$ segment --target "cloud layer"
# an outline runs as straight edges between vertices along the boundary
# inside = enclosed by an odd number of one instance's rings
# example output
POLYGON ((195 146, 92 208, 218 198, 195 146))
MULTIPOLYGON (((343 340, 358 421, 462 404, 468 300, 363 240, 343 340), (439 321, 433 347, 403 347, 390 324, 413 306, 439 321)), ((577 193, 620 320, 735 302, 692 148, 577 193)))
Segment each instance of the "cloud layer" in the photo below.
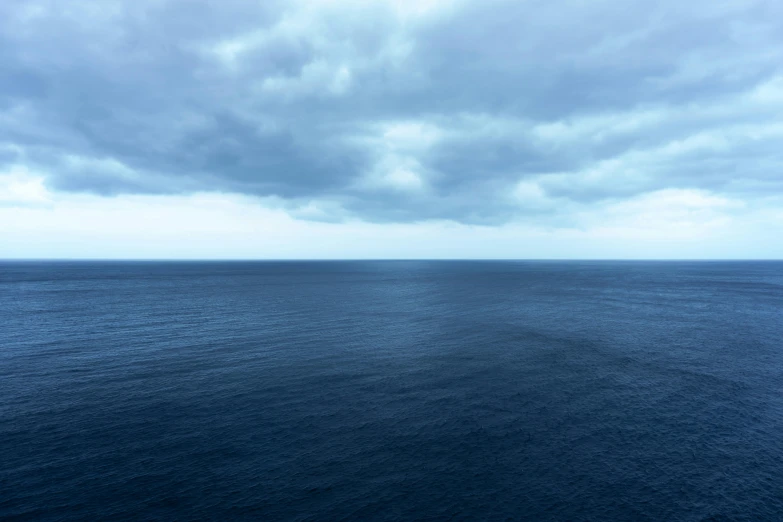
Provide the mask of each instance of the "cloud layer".
MULTIPOLYGON (((780 204, 783 184, 783 3, 772 1, 649 2, 618 0, 577 1, 433 0, 344 1, 70 0, 6 0, 0 4, 0 171, 17 179, 21 170, 38 174, 49 191, 120 195, 239 193, 273 202, 294 218, 323 221, 413 222, 450 220, 465 224, 535 223, 555 227, 586 227, 595 212, 656 204, 662 213, 673 199, 679 208, 718 209, 728 214, 744 207, 773 207, 780 204)), ((17 180, 14 192, 34 199, 43 187, 17 180)))

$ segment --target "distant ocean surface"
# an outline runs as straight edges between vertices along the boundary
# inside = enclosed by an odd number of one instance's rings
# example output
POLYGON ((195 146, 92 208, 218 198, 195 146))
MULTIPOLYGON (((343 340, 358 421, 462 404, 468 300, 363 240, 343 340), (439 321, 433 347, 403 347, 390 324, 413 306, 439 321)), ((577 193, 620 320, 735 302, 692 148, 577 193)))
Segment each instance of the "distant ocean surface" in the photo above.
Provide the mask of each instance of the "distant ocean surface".
POLYGON ((783 520, 783 262, 491 262, 0 262, 0 520, 520 520, 609 521, 783 520))

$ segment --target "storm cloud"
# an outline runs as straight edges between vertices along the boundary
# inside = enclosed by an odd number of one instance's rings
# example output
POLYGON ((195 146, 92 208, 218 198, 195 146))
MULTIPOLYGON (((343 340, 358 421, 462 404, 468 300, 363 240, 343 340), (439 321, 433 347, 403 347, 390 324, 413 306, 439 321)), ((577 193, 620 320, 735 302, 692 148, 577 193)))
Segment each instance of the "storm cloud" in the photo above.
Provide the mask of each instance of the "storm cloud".
POLYGON ((43 174, 49 190, 107 195, 229 192, 273 199, 299 218, 332 221, 412 222, 438 220, 485 224, 519 221, 566 223, 592 204, 628 200, 664 190, 680 189, 745 201, 783 195, 783 3, 775 1, 514 1, 302 1, 110 0, 30 1, 6 0, 0 4, 0 169, 23 167, 43 174))

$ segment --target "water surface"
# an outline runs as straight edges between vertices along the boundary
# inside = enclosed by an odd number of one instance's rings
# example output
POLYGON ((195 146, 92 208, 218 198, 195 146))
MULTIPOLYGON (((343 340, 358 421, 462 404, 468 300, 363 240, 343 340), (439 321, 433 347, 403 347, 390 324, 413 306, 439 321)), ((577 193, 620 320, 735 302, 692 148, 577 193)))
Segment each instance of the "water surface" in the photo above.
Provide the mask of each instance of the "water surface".
POLYGON ((129 519, 400 520, 504 519, 561 520, 780 520, 783 515, 783 263, 771 262, 414 262, 136 262, 0 262, 0 518, 40 520, 129 519))

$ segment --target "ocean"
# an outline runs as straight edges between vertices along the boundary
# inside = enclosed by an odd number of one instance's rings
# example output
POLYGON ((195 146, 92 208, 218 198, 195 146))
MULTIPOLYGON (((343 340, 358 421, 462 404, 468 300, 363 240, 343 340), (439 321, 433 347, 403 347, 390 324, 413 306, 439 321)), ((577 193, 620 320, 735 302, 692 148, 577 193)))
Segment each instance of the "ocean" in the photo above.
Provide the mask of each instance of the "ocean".
POLYGON ((634 520, 783 520, 783 262, 573 262, 395 261, 293 262, 17 262, 0 262, 0 518, 4 520, 634 520))

